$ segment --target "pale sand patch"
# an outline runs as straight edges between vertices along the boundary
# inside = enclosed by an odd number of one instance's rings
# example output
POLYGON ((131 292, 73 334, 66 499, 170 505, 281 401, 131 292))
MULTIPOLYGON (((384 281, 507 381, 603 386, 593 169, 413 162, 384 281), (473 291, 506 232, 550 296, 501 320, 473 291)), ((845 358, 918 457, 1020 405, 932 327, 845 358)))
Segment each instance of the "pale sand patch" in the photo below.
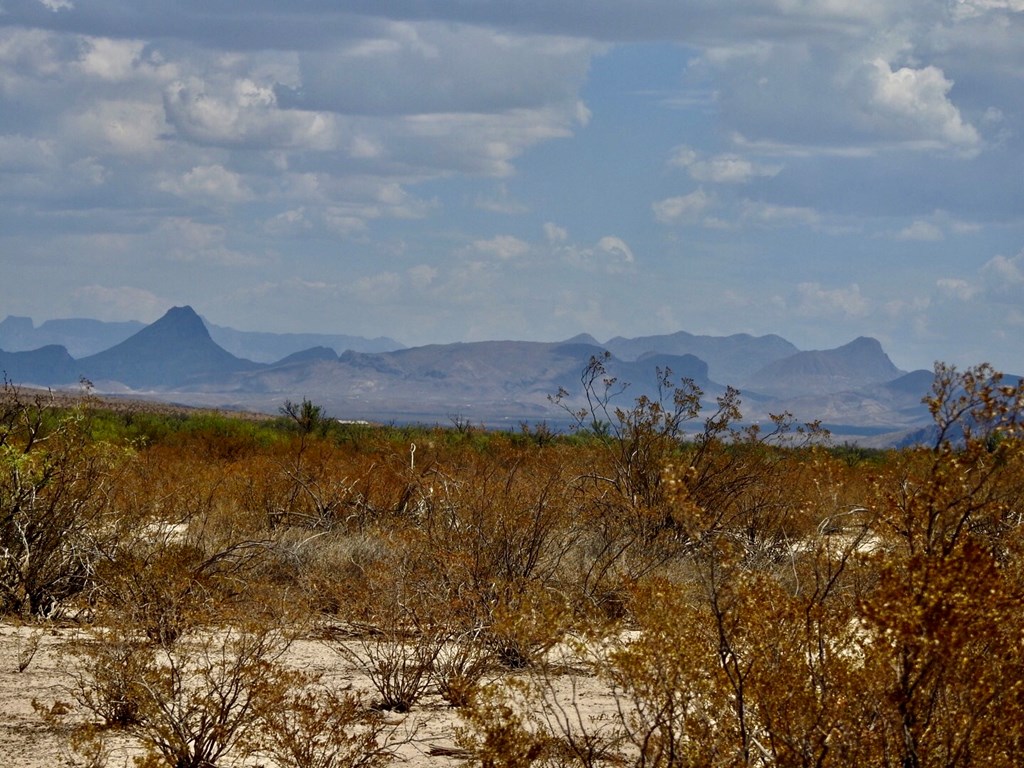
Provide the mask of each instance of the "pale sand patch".
MULTIPOLYGON (((59 700, 73 708, 68 718, 87 718, 87 713, 75 703, 69 691, 68 657, 60 655, 76 638, 84 636, 80 629, 68 626, 47 628, 0 622, 0 765, 13 768, 51 768, 70 764, 66 738, 45 722, 32 706, 33 699, 48 707, 59 700), (25 670, 19 673, 19 664, 30 651, 33 642, 38 644, 25 670)), ((442 768, 466 765, 466 761, 450 756, 455 746, 455 730, 461 723, 460 716, 435 694, 429 694, 408 714, 388 714, 388 722, 401 723, 398 734, 415 733, 414 740, 398 747, 393 764, 410 768, 442 768)), ((326 643, 313 640, 299 640, 292 644, 282 662, 295 668, 324 673, 324 681, 335 687, 364 691, 369 702, 375 697, 371 683, 366 674, 326 643)), ((593 713, 610 713, 615 706, 608 690, 592 679, 554 673, 548 681, 561 701, 567 704, 574 700, 587 718, 593 713)), ((112 768, 132 765, 131 756, 139 751, 128 738, 114 739, 114 750, 108 763, 112 768)), ((357 641, 345 641, 357 650, 357 641)), ((265 759, 259 765, 270 766, 265 759)))

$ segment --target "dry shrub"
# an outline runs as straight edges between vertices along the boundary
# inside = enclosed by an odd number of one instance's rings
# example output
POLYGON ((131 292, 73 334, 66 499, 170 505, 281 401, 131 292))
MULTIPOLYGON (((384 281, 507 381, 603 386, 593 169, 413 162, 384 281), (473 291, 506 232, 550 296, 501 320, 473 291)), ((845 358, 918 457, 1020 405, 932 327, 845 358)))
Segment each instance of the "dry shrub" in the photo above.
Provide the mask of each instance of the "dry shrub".
POLYGON ((222 621, 233 615, 264 611, 274 606, 274 600, 255 575, 268 550, 261 542, 239 541, 211 551, 201 537, 191 534, 188 526, 157 527, 157 535, 146 530, 134 541, 112 550, 98 566, 99 582, 94 598, 111 614, 111 620, 142 628, 151 641, 163 644, 173 643, 180 635, 214 620, 222 621))
POLYGON ((49 394, 28 398, 5 380, 0 395, 0 553, 0 614, 17 614, 27 617, 55 617, 65 609, 68 601, 89 587, 98 553, 117 537, 110 500, 121 473, 130 460, 130 453, 89 439, 84 411, 58 412, 49 394))
POLYGON ((542 662, 546 653, 562 640, 571 626, 572 614, 561 595, 532 582, 519 585, 508 585, 491 610, 489 620, 484 626, 480 640, 487 645, 502 664, 511 669, 522 669, 542 662))
POLYGON ((481 688, 471 705, 460 711, 464 724, 456 730, 456 743, 483 766, 518 768, 529 766, 578 766, 582 768, 627 764, 620 734, 614 722, 587 710, 579 695, 575 674, 557 675, 548 670, 532 672, 528 677, 506 679, 481 688))
POLYGON ((399 581, 393 594, 380 594, 382 600, 370 616, 371 621, 354 641, 332 641, 332 647, 347 660, 364 670, 379 696, 373 705, 379 709, 406 713, 430 690, 433 680, 433 665, 451 633, 448 625, 436 623, 429 614, 422 612, 414 589, 406 589, 399 581))
POLYGON ((78 641, 68 652, 68 668, 72 681, 70 688, 71 695, 81 707, 100 719, 106 728, 126 728, 140 723, 141 692, 138 688, 139 682, 155 664, 156 646, 143 643, 121 631, 97 630, 90 639, 78 641))
MULTIPOLYGON (((601 759, 634 766, 725 765, 849 766, 1009 766, 1018 762, 1024 734, 1017 714, 1024 702, 1021 528, 1023 444, 1020 439, 1024 386, 998 387, 982 382, 985 370, 960 378, 940 368, 936 398, 930 402, 941 437, 932 448, 901 452, 872 477, 850 473, 814 452, 804 457, 812 479, 791 467, 783 484, 773 472, 707 487, 729 512, 702 504, 694 494, 701 485, 689 477, 682 478, 682 511, 700 537, 676 583, 648 579, 637 585, 630 604, 634 632, 614 645, 598 670, 618 704, 611 732, 583 722, 584 746, 603 734, 611 748, 601 759), (751 521, 770 529, 781 521, 784 546, 774 555, 744 532, 751 521), (772 512, 783 501, 799 509, 791 524, 772 512)), ((508 749, 508 764, 586 764, 588 752, 567 750, 566 719, 535 716, 546 711, 542 702, 507 687, 481 699, 466 711, 472 745, 485 764, 499 765, 508 749)), ((573 697, 556 692, 550 711, 573 713, 573 697)), ((731 472, 747 459, 736 445, 737 456, 723 458, 731 472)), ((545 684, 540 672, 534 672, 529 685, 545 684)))
POLYGON ((406 561, 417 563, 416 579, 422 593, 433 595, 437 604, 431 611, 458 632, 474 634, 508 667, 531 664, 562 636, 574 614, 562 589, 563 561, 575 543, 571 503, 572 495, 559 458, 552 452, 511 450, 503 465, 485 455, 470 456, 458 479, 438 475, 432 493, 417 520, 417 527, 401 541, 406 561))
POLYGON ((203 768, 216 765, 229 754, 244 754, 259 723, 264 702, 280 700, 285 685, 277 661, 289 643, 286 635, 274 628, 231 628, 181 639, 172 646, 153 645, 130 634, 98 636, 97 644, 84 650, 85 663, 74 684, 79 702, 89 711, 137 738, 146 753, 135 762, 141 768, 171 765, 181 768, 203 768))
POLYGON ((441 697, 452 707, 459 708, 471 704, 485 679, 496 671, 497 660, 493 652, 482 640, 479 631, 463 632, 453 638, 441 648, 433 665, 433 678, 441 697))
POLYGON ((106 735, 106 727, 90 723, 76 722, 70 715, 72 711, 71 706, 58 699, 48 706, 34 698, 31 703, 34 710, 48 728, 58 736, 63 762, 76 768, 108 768, 114 752, 106 735))
POLYGON ((458 730, 456 736, 457 742, 478 760, 483 768, 530 768, 548 756, 550 743, 547 735, 536 731, 521 703, 516 701, 511 690, 496 686, 487 686, 476 696, 472 707, 464 708, 461 713, 466 725, 458 730))
POLYGON ((284 681, 286 686, 279 697, 262 707, 259 731, 252 739, 252 749, 257 755, 268 757, 283 768, 376 768, 389 764, 395 747, 408 741, 411 735, 400 730, 399 726, 387 721, 380 711, 369 709, 360 694, 352 691, 338 691, 323 685, 319 677, 305 673, 291 673, 284 681))
POLYGON ((368 596, 376 573, 388 567, 389 549, 387 542, 371 532, 348 533, 341 531, 311 532, 302 528, 280 531, 275 538, 274 548, 279 560, 289 571, 289 581, 298 587, 311 609, 319 613, 345 618, 364 615, 372 601, 368 596))
POLYGON ((719 643, 710 607, 695 600, 692 591, 662 583, 637 600, 639 631, 635 639, 622 643, 611 653, 605 674, 616 697, 618 722, 622 737, 638 755, 638 764, 656 767, 692 764, 730 764, 735 759, 739 728, 725 673, 718 654, 719 643))
POLYGON ((151 643, 139 633, 112 630, 100 631, 74 648, 71 694, 83 709, 103 722, 64 723, 61 717, 43 712, 49 722, 59 723, 80 759, 100 767, 109 754, 111 728, 136 738, 145 753, 135 761, 140 768, 166 767, 207 768, 248 757, 271 758, 276 765, 298 768, 371 768, 389 763, 394 749, 415 734, 386 721, 380 712, 368 709, 360 693, 335 690, 322 683, 321 676, 285 668, 280 661, 290 643, 290 635, 279 628, 255 625, 186 635, 169 647, 151 643))

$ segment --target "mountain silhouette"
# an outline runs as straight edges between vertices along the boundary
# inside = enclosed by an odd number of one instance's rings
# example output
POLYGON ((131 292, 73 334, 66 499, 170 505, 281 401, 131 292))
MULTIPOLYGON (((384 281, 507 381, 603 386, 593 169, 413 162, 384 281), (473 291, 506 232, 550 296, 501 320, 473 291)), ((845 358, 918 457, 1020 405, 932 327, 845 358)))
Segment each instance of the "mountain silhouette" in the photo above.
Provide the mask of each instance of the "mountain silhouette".
POLYGON ((343 334, 303 333, 273 333, 242 331, 214 324, 204 319, 204 323, 215 343, 237 356, 258 362, 276 363, 290 355, 316 347, 332 349, 335 356, 349 350, 372 353, 394 351, 405 347, 401 343, 388 337, 367 338, 343 334))
POLYGON ((215 343, 199 315, 189 306, 172 308, 161 318, 110 349, 79 360, 78 365, 81 374, 94 382, 107 381, 119 382, 132 388, 164 388, 200 383, 204 380, 220 378, 234 373, 259 368, 258 364, 234 356, 215 343))
POLYGON ((36 327, 31 318, 10 315, 0 322, 0 348, 8 352, 31 351, 46 346, 56 345, 65 347, 72 357, 79 358, 98 353, 126 339, 146 326, 138 321, 108 322, 85 318, 75 318, 48 320, 36 327))
POLYGON ((33 385, 43 387, 72 384, 79 379, 78 369, 75 361, 63 346, 55 345, 49 345, 30 351, 7 352, 0 349, 0 373, 8 380, 18 384, 33 385))
MULTIPOLYGON (((339 356, 330 343, 312 345, 267 363, 240 358, 217 343, 207 323, 189 306, 171 308, 164 316, 104 351, 76 360, 64 346, 49 346, 29 351, 0 351, 0 368, 14 384, 60 387, 74 386, 83 375, 101 392, 123 392, 126 388, 182 403, 227 405, 275 413, 283 401, 310 398, 334 416, 381 421, 437 422, 456 414, 477 423, 500 426, 540 420, 567 421, 566 405, 574 412, 587 405, 583 385, 589 360, 600 359, 605 368, 596 386, 611 378, 612 408, 629 408, 640 395, 651 398, 672 394, 658 391, 656 370, 671 370, 670 389, 686 378, 703 390, 705 405, 711 408, 727 383, 741 389, 743 418, 753 423, 787 411, 800 421, 823 420, 837 436, 882 441, 928 424, 931 416, 921 402, 933 379, 930 371, 903 372, 894 365, 875 338, 861 337, 834 349, 801 351, 781 337, 739 334, 727 337, 695 336, 686 332, 630 339, 618 337, 603 345, 584 333, 561 342, 489 341, 429 345, 383 352, 346 351, 339 356), (552 403, 552 396, 564 390, 567 396, 552 403)), ((12 316, 0 323, 3 337, 21 345, 38 337, 31 319, 12 316)), ((74 320, 71 330, 84 329, 83 339, 97 321, 74 320)), ((300 341, 295 334, 286 336, 289 346, 300 341)), ((301 340, 329 338, 315 333, 301 340)))
POLYGON ((869 337, 860 337, 849 343, 834 349, 799 352, 766 365, 750 377, 747 384, 748 389, 761 393, 797 395, 802 394, 819 394, 857 389, 867 385, 890 382, 905 374, 894 365, 877 340, 869 337))
POLYGON ((722 384, 736 385, 747 380, 749 376, 768 364, 788 357, 800 351, 794 345, 777 335, 755 336, 740 334, 722 337, 696 335, 681 331, 672 334, 631 338, 616 337, 607 341, 606 348, 622 360, 637 360, 652 352, 679 355, 694 355, 707 363, 710 378, 722 384))

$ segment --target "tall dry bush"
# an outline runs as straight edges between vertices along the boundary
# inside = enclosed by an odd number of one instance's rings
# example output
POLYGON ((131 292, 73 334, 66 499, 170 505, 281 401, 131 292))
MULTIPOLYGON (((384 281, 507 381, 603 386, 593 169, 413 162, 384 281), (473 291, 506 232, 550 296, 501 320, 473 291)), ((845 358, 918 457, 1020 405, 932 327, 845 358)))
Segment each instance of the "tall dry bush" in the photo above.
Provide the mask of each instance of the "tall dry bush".
POLYGON ((445 598, 450 610, 450 620, 460 632, 469 632, 486 644, 509 666, 526 666, 557 641, 565 630, 572 586, 564 579, 563 562, 576 541, 568 482, 557 454, 541 449, 512 449, 498 460, 479 455, 451 481, 441 482, 420 515, 409 544, 431 582, 425 588, 445 598))
POLYGON ((885 541, 885 557, 880 560, 878 585, 862 602, 863 619, 880 640, 874 648, 888 664, 879 664, 879 726, 893 765, 1011 765, 1017 760, 1024 730, 1008 713, 1021 706, 1024 689, 1024 651, 1018 642, 1024 631, 1021 607, 1024 597, 1019 546, 1024 460, 1021 420, 1024 415, 1024 384, 1007 385, 988 365, 961 371, 938 364, 932 394, 926 400, 935 419, 935 439, 930 448, 904 452, 884 476, 876 500, 876 530, 885 541))
POLYGON ((14 613, 26 616, 54 616, 65 607, 67 600, 89 587, 99 550, 117 537, 110 500, 129 453, 114 446, 89 440, 84 409, 62 412, 57 409, 50 395, 27 396, 5 381, 0 397, 0 613, 14 613))

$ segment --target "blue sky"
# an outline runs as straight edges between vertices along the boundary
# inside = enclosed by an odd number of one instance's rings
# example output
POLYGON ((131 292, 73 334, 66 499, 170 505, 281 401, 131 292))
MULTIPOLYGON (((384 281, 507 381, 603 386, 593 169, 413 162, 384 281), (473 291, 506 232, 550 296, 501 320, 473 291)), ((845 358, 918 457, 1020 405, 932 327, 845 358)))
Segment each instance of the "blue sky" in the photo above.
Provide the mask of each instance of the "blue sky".
POLYGON ((675 332, 780 334, 804 349, 835 347, 863 334, 877 337, 901 368, 929 367, 937 358, 966 366, 983 361, 1024 374, 1024 0, 506 0, 302 1, 0 0, 0 314, 152 321, 173 305, 190 304, 211 321, 245 330, 310 331, 391 336, 407 344, 494 339, 556 340, 587 331, 599 339, 675 332))

